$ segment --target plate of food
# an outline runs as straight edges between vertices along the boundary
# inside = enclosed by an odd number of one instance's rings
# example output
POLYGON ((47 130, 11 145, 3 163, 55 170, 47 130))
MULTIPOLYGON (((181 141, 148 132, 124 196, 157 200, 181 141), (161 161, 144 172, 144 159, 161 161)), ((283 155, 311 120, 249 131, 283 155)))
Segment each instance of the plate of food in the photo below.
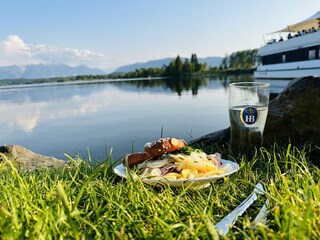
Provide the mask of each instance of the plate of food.
POLYGON ((144 152, 134 153, 125 155, 122 161, 122 164, 117 165, 114 169, 115 174, 126 179, 130 175, 135 179, 140 178, 142 182, 152 185, 167 185, 175 187, 188 186, 195 188, 203 188, 208 186, 215 181, 236 172, 239 168, 238 164, 229 160, 222 159, 220 153, 207 154, 200 149, 196 149, 188 146, 184 140, 173 138, 161 138, 159 140, 145 144, 144 148, 144 152))

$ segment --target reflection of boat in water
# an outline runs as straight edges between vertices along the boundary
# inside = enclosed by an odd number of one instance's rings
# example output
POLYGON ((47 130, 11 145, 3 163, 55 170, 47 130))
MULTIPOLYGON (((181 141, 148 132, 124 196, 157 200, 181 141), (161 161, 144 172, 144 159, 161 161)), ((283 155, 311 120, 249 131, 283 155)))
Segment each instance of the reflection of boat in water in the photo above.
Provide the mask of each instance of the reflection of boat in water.
POLYGON ((268 83, 270 84, 270 101, 277 97, 283 90, 287 87, 291 80, 289 79, 281 79, 271 78, 269 79, 255 79, 255 82, 259 82, 268 83))
POLYGON ((255 82, 259 82, 268 83, 270 84, 270 93, 277 94, 278 94, 283 91, 283 89, 287 87, 291 80, 287 79, 255 79, 255 82))
POLYGON ((318 29, 320 25, 320 11, 314 15, 301 22, 292 25, 271 34, 279 34, 280 36, 286 34, 287 37, 282 41, 277 41, 273 39, 264 46, 260 48, 258 52, 261 62, 254 74, 254 78, 293 78, 307 76, 311 75, 320 76, 320 28, 318 29))

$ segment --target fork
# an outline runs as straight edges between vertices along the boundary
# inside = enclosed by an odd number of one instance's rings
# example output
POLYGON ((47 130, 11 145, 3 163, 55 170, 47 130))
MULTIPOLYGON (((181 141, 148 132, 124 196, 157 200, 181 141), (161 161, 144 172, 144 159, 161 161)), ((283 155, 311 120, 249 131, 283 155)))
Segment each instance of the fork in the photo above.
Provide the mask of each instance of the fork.
MULTIPOLYGON (((217 231, 219 235, 223 236, 227 234, 230 228, 231 227, 235 224, 239 216, 241 216, 251 205, 256 199, 257 201, 257 194, 262 195, 264 195, 264 189, 262 184, 258 183, 255 187, 251 194, 237 207, 220 221, 215 226, 217 231)), ((267 208, 269 203, 268 200, 267 200, 253 221, 256 225, 258 222, 262 222, 266 221, 267 208)))

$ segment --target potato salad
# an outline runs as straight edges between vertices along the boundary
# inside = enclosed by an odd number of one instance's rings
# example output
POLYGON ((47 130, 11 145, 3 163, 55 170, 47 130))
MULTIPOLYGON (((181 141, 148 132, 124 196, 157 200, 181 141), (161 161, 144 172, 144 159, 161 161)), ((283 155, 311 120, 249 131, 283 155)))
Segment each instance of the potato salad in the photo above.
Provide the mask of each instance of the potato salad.
POLYGON ((176 152, 162 155, 159 159, 155 160, 146 161, 138 166, 140 177, 145 177, 156 178, 161 177, 165 178, 169 180, 184 179, 192 179, 206 177, 223 174, 227 170, 221 164, 221 154, 217 153, 211 155, 207 155, 206 153, 199 149, 194 149, 188 146, 183 148, 176 152))

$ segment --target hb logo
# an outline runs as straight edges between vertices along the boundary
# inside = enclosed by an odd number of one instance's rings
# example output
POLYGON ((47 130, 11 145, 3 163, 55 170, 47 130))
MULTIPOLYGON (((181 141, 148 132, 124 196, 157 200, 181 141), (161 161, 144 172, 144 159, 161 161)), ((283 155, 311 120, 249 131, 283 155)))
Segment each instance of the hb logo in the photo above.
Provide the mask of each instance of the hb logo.
POLYGON ((244 109, 240 112, 241 116, 240 117, 242 122, 246 124, 251 125, 255 123, 258 119, 258 112, 257 108, 251 106, 244 109))

